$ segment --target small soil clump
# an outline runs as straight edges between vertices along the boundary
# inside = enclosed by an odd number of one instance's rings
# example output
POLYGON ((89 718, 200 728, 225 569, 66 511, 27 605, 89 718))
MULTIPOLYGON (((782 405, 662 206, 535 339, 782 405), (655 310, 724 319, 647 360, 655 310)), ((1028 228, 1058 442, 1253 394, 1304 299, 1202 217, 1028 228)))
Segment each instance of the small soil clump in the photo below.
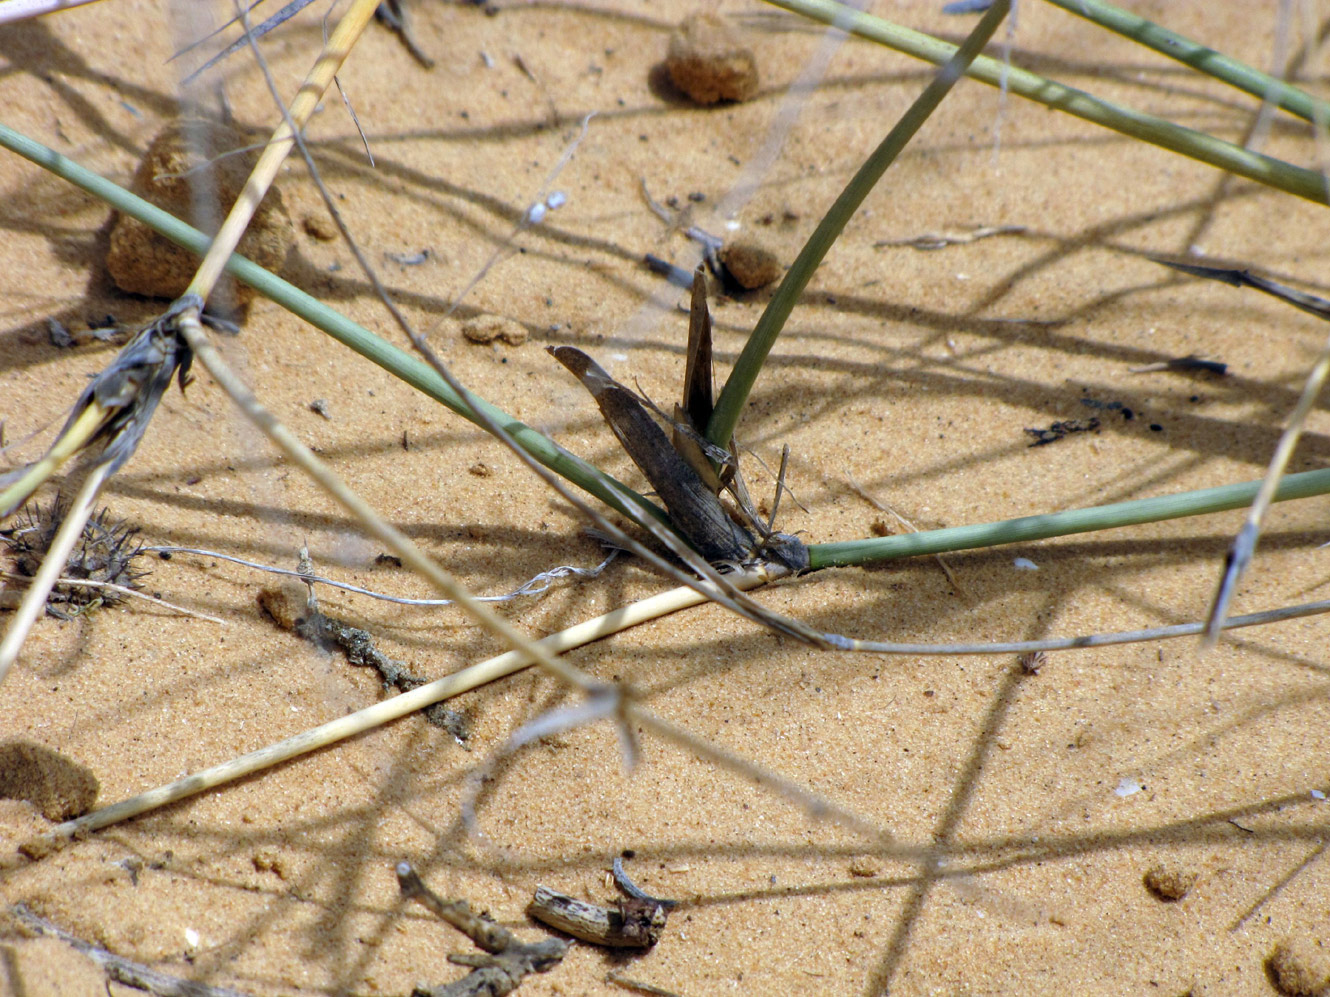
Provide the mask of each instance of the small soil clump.
POLYGON ((90 769, 45 746, 25 740, 10 740, 0 744, 0 797, 29 801, 50 821, 64 821, 84 814, 94 806, 100 788, 97 778, 90 769))
MULTIPOLYGON (((195 205, 208 204, 216 217, 206 220, 205 229, 213 234, 240 193, 257 158, 258 150, 234 153, 252 143, 245 136, 226 126, 200 119, 182 119, 168 125, 151 143, 131 182, 131 191, 174 215, 199 226, 195 205)), ((199 258, 132 217, 119 214, 111 234, 106 266, 117 286, 125 291, 159 298, 175 298, 184 292, 198 266, 199 258)), ((294 238, 294 229, 279 192, 274 186, 263 199, 238 246, 239 253, 268 270, 280 271, 294 238)), ((225 276, 209 299, 210 309, 225 314, 250 301, 255 291, 225 276)))
POLYGON ((1174 902, 1182 900, 1196 883, 1197 874, 1179 868, 1160 865, 1156 865, 1147 870, 1143 877, 1144 886, 1158 899, 1167 902, 1174 902))
POLYGON ((740 241, 723 246, 718 253, 718 258, 735 282, 748 291, 771 284, 781 277, 783 268, 775 253, 756 243, 740 241))
POLYGON ((717 13, 703 12, 690 15, 671 36, 665 67, 673 84, 691 99, 700 104, 713 104, 723 100, 744 101, 755 95, 758 89, 758 70, 755 56, 751 49, 744 45, 731 27, 717 13))
POLYGON ((1267 962, 1272 981, 1279 992, 1294 997, 1320 997, 1330 992, 1330 955, 1321 945, 1300 939, 1284 939, 1276 945, 1267 962))
POLYGON ((470 319, 461 326, 462 335, 469 341, 480 344, 493 343, 496 339, 513 346, 518 346, 524 343, 529 335, 527 329, 515 320, 500 316, 483 314, 470 319))

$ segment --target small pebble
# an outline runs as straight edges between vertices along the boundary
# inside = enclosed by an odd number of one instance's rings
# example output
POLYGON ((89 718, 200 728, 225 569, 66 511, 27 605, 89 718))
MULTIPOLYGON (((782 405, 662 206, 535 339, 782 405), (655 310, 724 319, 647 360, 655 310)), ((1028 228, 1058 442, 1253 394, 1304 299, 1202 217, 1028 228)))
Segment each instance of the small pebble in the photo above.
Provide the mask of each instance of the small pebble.
POLYGON ((758 72, 755 56, 722 17, 712 12, 699 12, 687 17, 671 36, 666 65, 671 80, 678 89, 699 104, 712 104, 723 100, 742 101, 751 98, 758 91, 758 72))
POLYGON ((489 314, 482 314, 463 323, 461 330, 464 337, 471 342, 482 344, 492 343, 497 339, 514 346, 522 345, 529 336, 527 329, 513 319, 489 314))
POLYGON ((303 217, 301 221, 302 227, 306 233, 312 237, 321 241, 332 241, 338 237, 338 229, 331 219, 325 215, 309 214, 303 217))
POLYGON ((1142 883, 1159 900, 1167 902, 1175 902, 1183 899, 1194 885, 1197 879, 1197 874, 1179 868, 1160 865, 1155 865, 1145 872, 1142 883))
POLYGON ((1266 963, 1278 991, 1291 997, 1318 997, 1330 990, 1330 956, 1322 943, 1299 939, 1286 939, 1277 943, 1266 963))
POLYGON ((774 282, 781 277, 784 269, 775 254, 763 246, 750 242, 739 241, 727 244, 719 250, 718 257, 735 281, 745 289, 752 290, 774 282))

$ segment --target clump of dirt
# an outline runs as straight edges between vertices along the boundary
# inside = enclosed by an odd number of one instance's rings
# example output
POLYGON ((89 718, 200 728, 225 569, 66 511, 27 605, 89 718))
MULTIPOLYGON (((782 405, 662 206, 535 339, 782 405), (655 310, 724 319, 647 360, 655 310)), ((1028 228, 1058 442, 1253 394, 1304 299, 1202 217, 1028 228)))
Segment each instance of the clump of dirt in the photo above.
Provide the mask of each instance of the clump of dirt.
POLYGON ((756 94, 759 82, 756 58, 752 50, 744 45, 736 33, 719 15, 707 11, 688 16, 671 36, 665 65, 671 81, 681 91, 698 104, 713 104, 723 100, 743 102, 756 94))
MULTIPOLYGON (((152 141, 132 180, 131 191, 160 207, 213 233, 234 203, 258 158, 259 150, 246 148, 254 143, 234 129, 202 119, 180 119, 168 125, 152 141), (197 219, 198 205, 208 205, 216 216, 211 219, 197 219)), ((121 290, 154 297, 175 298, 184 292, 198 267, 199 258, 128 215, 119 215, 112 230, 106 268, 121 290)), ((294 228, 276 186, 265 195, 236 251, 269 271, 279 272, 294 240, 294 228)), ((221 279, 209 300, 209 307, 224 314, 251 300, 255 291, 227 276, 221 279)))
POLYGON ((64 821, 85 813, 94 806, 100 788, 98 779, 90 769, 43 745, 23 740, 10 740, 0 744, 0 797, 29 801, 50 821, 64 821))

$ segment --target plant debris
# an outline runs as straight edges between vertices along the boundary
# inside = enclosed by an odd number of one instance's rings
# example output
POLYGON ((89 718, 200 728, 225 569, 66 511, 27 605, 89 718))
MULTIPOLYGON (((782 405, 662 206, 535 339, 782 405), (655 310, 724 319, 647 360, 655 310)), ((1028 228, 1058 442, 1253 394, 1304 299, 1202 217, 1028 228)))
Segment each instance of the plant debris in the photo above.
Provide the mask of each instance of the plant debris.
POLYGON ((1096 416, 1086 420, 1068 420, 1056 421, 1046 428, 1025 428, 1023 432, 1035 438, 1030 447, 1046 445, 1062 439, 1069 435, 1094 431, 1100 427, 1100 421, 1096 416))
POLYGON ((435 61, 422 50, 414 37, 405 0, 383 0, 375 10, 375 18, 398 36, 403 45, 415 61, 426 69, 432 69, 435 61))
POLYGON ((527 909, 529 915, 547 925, 588 943, 617 948, 649 948, 656 944, 666 924, 669 911, 677 905, 676 901, 653 897, 635 885, 623 870, 621 857, 615 856, 612 868, 613 880, 626 896, 613 907, 606 907, 579 900, 543 886, 538 887, 527 909))
POLYGON ((503 997, 517 989, 528 974, 548 972, 560 963, 569 948, 568 943, 560 939, 548 938, 532 943, 524 943, 504 927, 475 913, 465 899, 443 899, 428 888, 408 862, 399 862, 395 869, 402 897, 416 900, 437 916, 468 936, 485 954, 451 954, 448 959, 455 964, 474 967, 469 975, 453 983, 431 988, 417 985, 412 997, 503 997))
POLYGON ((580 900, 540 885, 526 911, 530 916, 555 929, 592 944, 620 948, 649 948, 656 944, 666 923, 667 910, 662 903, 628 898, 619 900, 615 907, 605 907, 580 900))
MULTIPOLYGON (((368 632, 322 613, 311 593, 301 600, 298 585, 292 584, 261 589, 257 598, 260 606, 278 625, 325 649, 335 647, 342 650, 350 664, 357 667, 373 667, 379 674, 385 691, 394 688, 404 693, 427 684, 430 680, 413 675, 408 671, 406 662, 391 658, 379 650, 368 632)), ((423 712, 428 723, 448 732, 465 748, 470 735, 469 722, 465 714, 447 707, 440 702, 425 708, 423 712)))
MULTIPOLYGON (((138 581, 149 572, 134 569, 134 561, 143 555, 142 544, 137 541, 138 529, 121 520, 112 519, 107 508, 85 523, 80 541, 71 554, 62 574, 65 578, 109 583, 132 589, 140 588, 138 581)), ((30 578, 36 575, 65 517, 66 507, 58 496, 48 505, 35 504, 29 507, 25 518, 15 526, 0 533, 0 537, 15 557, 19 573, 30 578)), ((47 611, 50 615, 66 620, 104 605, 115 604, 125 598, 115 591, 57 582, 47 597, 47 611)))
POLYGON ((1044 651, 1033 651, 1019 655, 1017 661, 1022 674, 1034 676, 1038 674, 1048 659, 1044 651))
POLYGON ((949 246, 969 244, 989 237, 1011 234, 1024 234, 1026 230, 1025 226, 1014 225, 990 226, 985 225, 966 230, 929 233, 903 239, 881 240, 873 243, 873 248, 906 247, 924 251, 938 250, 949 246))
POLYGON ((810 555, 798 537, 773 531, 775 513, 784 484, 785 450, 771 516, 762 523, 743 483, 733 440, 729 452, 708 442, 701 433, 712 413, 712 326, 706 302, 706 280, 700 265, 694 273, 683 403, 676 406, 673 419, 614 379, 584 352, 572 346, 547 346, 547 351, 572 372, 595 399, 605 421, 630 457, 651 483, 669 513, 674 526, 706 561, 744 563, 756 558, 780 564, 795 574, 808 569, 810 555), (718 497, 722 488, 730 490, 738 505, 738 518, 732 517, 718 497), (653 420, 648 407, 673 426, 673 442, 653 420), (722 474, 714 470, 711 460, 722 466, 722 474))
POLYGON ((1120 401, 1105 401, 1093 398, 1081 398, 1079 403, 1089 408, 1101 411, 1116 412, 1120 413, 1125 421, 1132 421, 1135 417, 1135 411, 1120 401))

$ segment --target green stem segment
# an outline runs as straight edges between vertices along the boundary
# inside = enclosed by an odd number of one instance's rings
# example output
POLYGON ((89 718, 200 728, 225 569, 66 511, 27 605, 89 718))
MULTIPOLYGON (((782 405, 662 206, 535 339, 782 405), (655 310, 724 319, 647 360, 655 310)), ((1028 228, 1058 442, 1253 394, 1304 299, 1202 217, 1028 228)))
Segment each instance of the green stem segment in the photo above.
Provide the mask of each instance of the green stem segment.
MULTIPOLYGON (((1274 158, 1256 153, 1154 116, 1127 109, 983 55, 974 60, 966 75, 994 86, 1004 86, 1010 92, 1118 132, 1320 204, 1330 201, 1326 179, 1318 171, 1301 168, 1274 158)), ((956 47, 926 35, 859 12, 831 0, 767 0, 770 4, 841 28, 895 50, 940 65, 953 55, 956 47)), ((1069 0, 1073 6, 1080 0, 1069 0)))
POLYGON ((1267 100, 1286 111, 1309 121, 1330 122, 1330 106, 1300 89, 1145 19, 1100 0, 1046 0, 1051 4, 1081 17, 1262 100, 1267 100))
MULTIPOLYGON (((469 405, 424 362, 390 344, 309 295, 235 253, 225 267, 228 272, 360 354, 475 424, 480 424, 469 405)), ((203 256, 211 243, 211 238, 177 218, 62 155, 0 124, 0 144, 139 220, 185 248, 203 256)), ((477 398, 476 403, 538 461, 624 514, 630 514, 606 482, 663 523, 669 521, 663 512, 648 500, 493 405, 477 398)))
MULTIPOLYGON (((1243 508, 1250 504, 1262 482, 1250 481, 1191 492, 1042 515, 1022 517, 1001 522, 957 527, 867 540, 813 545, 809 548, 811 569, 839 566, 861 565, 877 561, 1030 541, 1243 508)), ((1284 478, 1275 495, 1275 502, 1330 493, 1330 468, 1290 475, 1284 478)))
POLYGON ((952 49, 952 56, 851 179, 809 238, 756 324, 717 401, 706 432, 707 439, 725 449, 733 437, 745 403, 769 353, 811 277, 867 195, 974 60, 1010 9, 1010 0, 1000 0, 990 8, 959 49, 952 49))

